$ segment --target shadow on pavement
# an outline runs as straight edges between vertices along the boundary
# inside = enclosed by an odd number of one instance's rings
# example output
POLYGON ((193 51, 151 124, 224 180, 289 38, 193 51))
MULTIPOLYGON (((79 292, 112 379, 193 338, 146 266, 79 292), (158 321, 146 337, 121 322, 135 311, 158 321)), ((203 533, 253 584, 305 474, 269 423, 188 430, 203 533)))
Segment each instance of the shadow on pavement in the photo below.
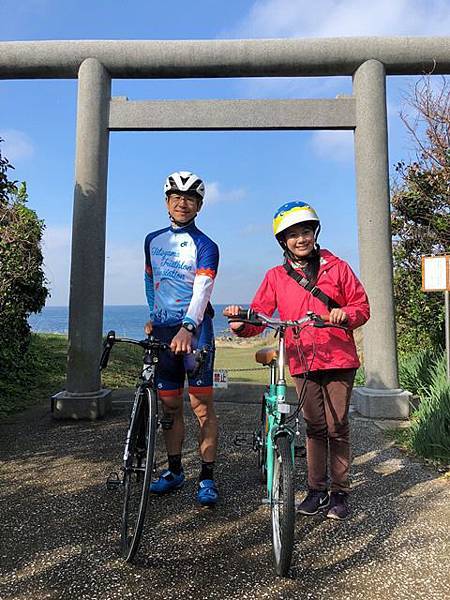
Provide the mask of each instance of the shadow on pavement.
MULTIPOLYGON (((256 470, 256 457, 251 449, 233 446, 234 433, 243 430, 252 431, 258 419, 258 405, 218 404, 221 433, 216 475, 223 500, 214 510, 202 509, 195 504, 196 481, 199 465, 196 447, 197 426, 190 411, 186 410, 187 432, 183 464, 188 478, 185 488, 165 498, 150 497, 144 537, 135 564, 125 565, 118 554, 121 492, 106 490, 105 481, 109 472, 119 468, 126 429, 126 408, 118 408, 106 421, 54 423, 46 410, 25 413, 0 425, 2 543, 1 560, 0 597, 5 599, 34 598, 116 598, 149 596, 156 598, 334 598, 400 598, 419 597, 421 590, 431 592, 433 599, 444 598, 447 582, 430 575, 438 562, 444 568, 438 545, 446 539, 445 512, 448 501, 448 487, 428 468, 401 455, 369 421, 352 420, 354 454, 352 503, 354 511, 351 520, 341 524, 319 515, 314 517, 297 516, 295 553, 289 579, 275 578, 271 563, 270 512, 260 503, 263 493, 256 470)), ((305 488, 305 467, 299 462, 297 486, 299 491, 305 488)), ((162 465, 164 457, 161 444, 159 457, 162 465)))

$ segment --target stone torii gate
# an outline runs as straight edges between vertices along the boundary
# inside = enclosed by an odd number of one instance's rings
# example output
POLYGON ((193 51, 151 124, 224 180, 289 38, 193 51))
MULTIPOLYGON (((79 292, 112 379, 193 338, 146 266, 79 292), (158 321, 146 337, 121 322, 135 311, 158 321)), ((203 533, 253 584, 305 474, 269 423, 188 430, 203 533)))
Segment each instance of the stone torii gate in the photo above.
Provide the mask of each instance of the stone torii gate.
POLYGON ((109 131, 132 130, 220 130, 329 129, 354 130, 360 263, 360 273, 371 302, 372 316, 364 331, 364 348, 366 387, 355 389, 358 410, 365 416, 383 418, 406 418, 409 411, 409 393, 399 389, 393 292, 385 75, 450 74, 450 37, 418 38, 369 37, 364 38, 173 41, 80 41, 0 42, 0 78, 78 78, 77 134, 70 290, 68 367, 66 389, 53 398, 55 418, 98 418, 110 409, 110 390, 102 389, 98 364, 101 347, 103 316, 107 181, 109 131), (354 95, 330 100, 281 100, 129 101, 125 98, 111 98, 111 78, 298 77, 303 76, 352 76, 354 95))

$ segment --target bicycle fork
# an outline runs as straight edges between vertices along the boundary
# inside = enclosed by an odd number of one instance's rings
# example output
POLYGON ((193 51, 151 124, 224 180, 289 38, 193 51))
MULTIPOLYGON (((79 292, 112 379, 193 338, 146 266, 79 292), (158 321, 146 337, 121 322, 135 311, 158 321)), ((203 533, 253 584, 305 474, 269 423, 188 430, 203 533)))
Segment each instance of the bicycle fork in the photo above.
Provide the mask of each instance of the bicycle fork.
POLYGON ((284 402, 285 396, 285 389, 278 389, 283 386, 272 386, 266 399, 266 417, 268 420, 268 425, 266 441, 266 460, 267 482, 267 497, 263 500, 263 504, 272 504, 273 500, 273 484, 274 462, 277 458, 276 447, 277 439, 282 436, 288 436, 290 445, 292 465, 294 465, 295 455, 294 445, 295 433, 290 427, 286 426, 282 423, 282 415, 288 414, 289 406, 284 402))

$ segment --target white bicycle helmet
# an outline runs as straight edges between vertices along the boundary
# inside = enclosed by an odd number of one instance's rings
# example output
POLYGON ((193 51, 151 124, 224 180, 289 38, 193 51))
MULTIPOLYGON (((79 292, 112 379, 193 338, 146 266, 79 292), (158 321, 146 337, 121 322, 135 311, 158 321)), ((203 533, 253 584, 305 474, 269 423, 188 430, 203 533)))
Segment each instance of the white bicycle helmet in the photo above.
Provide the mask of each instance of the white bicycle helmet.
POLYGON ((203 181, 194 173, 186 171, 179 171, 173 173, 167 177, 164 186, 164 192, 167 197, 171 193, 180 193, 195 197, 198 201, 198 207, 201 208, 205 194, 205 187, 203 181))

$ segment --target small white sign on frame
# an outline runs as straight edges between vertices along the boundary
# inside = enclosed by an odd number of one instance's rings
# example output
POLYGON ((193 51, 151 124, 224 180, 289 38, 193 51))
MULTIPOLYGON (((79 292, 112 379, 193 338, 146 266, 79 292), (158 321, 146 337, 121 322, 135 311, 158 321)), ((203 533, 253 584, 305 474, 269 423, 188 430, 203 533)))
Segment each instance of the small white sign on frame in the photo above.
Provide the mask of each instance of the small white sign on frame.
POLYGON ((450 255, 439 255, 435 256, 422 256, 422 291, 426 292, 433 291, 443 291, 450 290, 450 255))
POLYGON ((213 377, 213 387, 216 388, 228 388, 228 371, 224 369, 220 369, 218 370, 214 370, 213 377))

